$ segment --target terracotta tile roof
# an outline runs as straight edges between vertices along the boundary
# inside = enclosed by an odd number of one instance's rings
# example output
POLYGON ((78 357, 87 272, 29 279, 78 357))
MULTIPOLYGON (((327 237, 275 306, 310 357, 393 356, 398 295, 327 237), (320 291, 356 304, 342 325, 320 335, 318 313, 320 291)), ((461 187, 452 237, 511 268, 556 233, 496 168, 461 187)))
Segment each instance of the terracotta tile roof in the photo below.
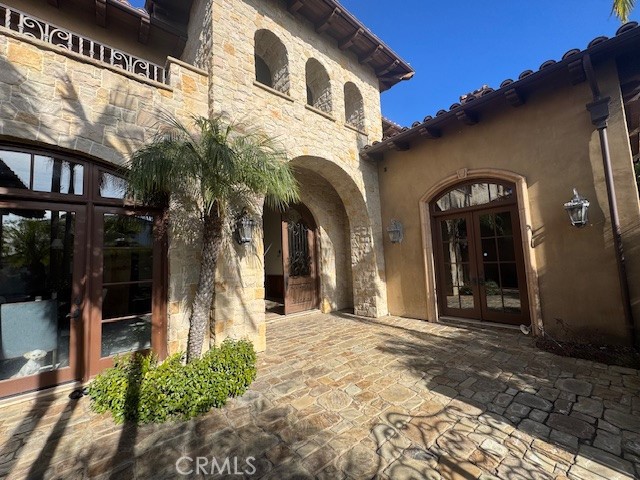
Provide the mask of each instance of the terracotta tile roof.
POLYGON ((552 73, 568 67, 573 83, 584 81, 584 72, 582 68, 582 57, 587 54, 605 56, 629 46, 630 42, 640 39, 640 29, 637 22, 628 22, 620 27, 616 32, 615 37, 609 38, 601 35, 590 42, 585 50, 573 49, 566 52, 560 60, 548 60, 542 63, 537 71, 525 70, 515 79, 505 79, 496 90, 484 84, 480 89, 461 96, 460 103, 453 103, 448 110, 442 109, 436 112, 435 116, 427 115, 424 119, 415 121, 410 127, 404 127, 392 133, 389 137, 365 146, 362 152, 363 156, 379 154, 399 144, 405 145, 411 138, 423 136, 431 137, 438 136, 438 126, 448 120, 456 118, 468 124, 476 123, 476 116, 480 107, 486 106, 493 102, 505 99, 514 106, 524 102, 521 94, 521 90, 532 88, 538 82, 546 79, 552 73))

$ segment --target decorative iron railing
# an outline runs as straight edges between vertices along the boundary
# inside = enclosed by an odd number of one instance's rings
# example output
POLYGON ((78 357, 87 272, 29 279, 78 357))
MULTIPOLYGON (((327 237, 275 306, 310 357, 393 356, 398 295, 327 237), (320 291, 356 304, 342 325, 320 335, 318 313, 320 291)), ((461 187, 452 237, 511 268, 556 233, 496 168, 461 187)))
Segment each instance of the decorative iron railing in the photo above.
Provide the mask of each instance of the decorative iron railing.
POLYGON ((165 69, 158 65, 133 56, 109 46, 82 36, 64 29, 0 3, 0 25, 26 36, 52 44, 110 65, 119 67, 127 71, 158 82, 165 83, 165 69))

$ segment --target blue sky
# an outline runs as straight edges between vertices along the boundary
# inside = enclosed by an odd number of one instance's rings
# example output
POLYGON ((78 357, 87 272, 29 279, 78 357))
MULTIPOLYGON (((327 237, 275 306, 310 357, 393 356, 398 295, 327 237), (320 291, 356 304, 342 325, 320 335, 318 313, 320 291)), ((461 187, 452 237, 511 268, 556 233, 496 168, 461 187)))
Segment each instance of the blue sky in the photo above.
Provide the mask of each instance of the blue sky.
MULTIPOLYGON (((505 78, 516 78, 523 71, 529 69, 536 70, 545 60, 558 59, 568 50, 575 48, 585 49, 590 40, 600 35, 613 36, 620 24, 618 19, 610 15, 611 0, 517 0, 480 2, 468 0, 398 0, 391 2, 380 0, 341 0, 342 4, 348 9, 416 70, 415 78, 401 83, 381 95, 383 114, 399 124, 408 125, 458 101, 460 96, 486 84, 496 89, 505 78)), ((631 20, 640 21, 640 6, 632 13, 631 20)), ((130 0, 135 5, 142 5, 145 0, 130 0)))

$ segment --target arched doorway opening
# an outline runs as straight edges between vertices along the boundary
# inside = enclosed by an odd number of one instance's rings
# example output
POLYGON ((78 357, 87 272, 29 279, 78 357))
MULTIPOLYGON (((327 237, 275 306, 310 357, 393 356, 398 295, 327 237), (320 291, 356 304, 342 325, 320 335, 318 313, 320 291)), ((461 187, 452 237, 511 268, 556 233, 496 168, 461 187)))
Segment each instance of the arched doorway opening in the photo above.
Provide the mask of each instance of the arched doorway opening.
POLYGON ((285 315, 319 308, 319 281, 317 225, 312 214, 303 203, 291 205, 281 213, 265 205, 263 213, 265 284, 265 299, 267 314, 285 315))
POLYGON ((436 288, 441 315, 516 325, 530 323, 529 300, 522 243, 516 186, 508 181, 485 179, 475 179, 459 183, 435 195, 429 206, 433 239, 433 250, 436 269, 436 288))
POLYGON ((162 358, 166 351, 166 241, 160 233, 161 208, 138 208, 125 200, 126 184, 116 169, 80 158, 41 150, 0 144, 0 333, 0 397, 46 387, 73 380, 86 380, 112 364, 115 354, 154 349, 162 358))

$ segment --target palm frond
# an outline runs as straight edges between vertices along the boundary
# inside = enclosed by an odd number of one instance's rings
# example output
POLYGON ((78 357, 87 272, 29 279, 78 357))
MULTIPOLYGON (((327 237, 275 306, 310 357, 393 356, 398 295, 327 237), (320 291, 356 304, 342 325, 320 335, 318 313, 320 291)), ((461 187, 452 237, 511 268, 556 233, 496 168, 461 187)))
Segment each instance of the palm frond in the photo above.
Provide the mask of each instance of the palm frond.
POLYGON ((228 204, 242 199, 246 201, 254 195, 267 196, 269 204, 279 206, 298 201, 298 186, 283 150, 276 147, 270 138, 245 126, 225 121, 221 115, 212 118, 192 117, 192 126, 188 127, 172 117, 164 115, 152 143, 134 153, 129 163, 129 192, 139 201, 147 202, 159 196, 179 192, 201 205, 203 214, 210 213, 213 208, 225 212, 228 204))
POLYGON ((635 0, 614 0, 612 8, 612 14, 614 14, 623 22, 627 22, 631 12, 635 6, 635 0))

